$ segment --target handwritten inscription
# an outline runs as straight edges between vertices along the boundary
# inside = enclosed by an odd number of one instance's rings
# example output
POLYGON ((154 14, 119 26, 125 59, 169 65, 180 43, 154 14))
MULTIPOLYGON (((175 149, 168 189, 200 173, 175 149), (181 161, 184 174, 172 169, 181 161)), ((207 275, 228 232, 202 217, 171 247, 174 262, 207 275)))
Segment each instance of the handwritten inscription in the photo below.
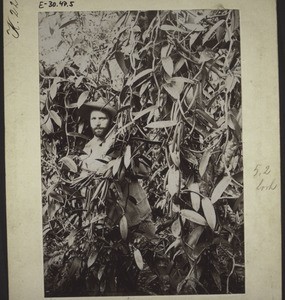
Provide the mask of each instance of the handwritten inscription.
POLYGON ((73 7, 74 3, 74 1, 40 1, 39 4, 39 8, 41 9, 47 7, 51 8, 52 7, 73 7))
POLYGON ((257 164, 254 170, 254 176, 258 181, 256 188, 259 191, 267 191, 274 190, 277 188, 276 179, 274 178, 272 178, 271 169, 270 165, 267 165, 257 164))
POLYGON ((20 31, 19 23, 18 4, 17 0, 9 1, 10 5, 9 15, 7 19, 7 24, 8 28, 6 31, 8 35, 10 35, 15 38, 19 38, 19 29, 20 31))

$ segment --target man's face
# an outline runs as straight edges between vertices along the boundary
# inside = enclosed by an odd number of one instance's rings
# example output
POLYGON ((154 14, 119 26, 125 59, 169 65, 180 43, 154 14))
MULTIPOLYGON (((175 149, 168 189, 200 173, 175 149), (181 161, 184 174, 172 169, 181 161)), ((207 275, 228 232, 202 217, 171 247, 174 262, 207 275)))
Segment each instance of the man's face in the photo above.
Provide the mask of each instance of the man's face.
POLYGON ((104 112, 95 110, 91 112, 90 117, 90 125, 93 133, 96 137, 103 138, 106 134, 109 128, 110 122, 110 117, 104 112))

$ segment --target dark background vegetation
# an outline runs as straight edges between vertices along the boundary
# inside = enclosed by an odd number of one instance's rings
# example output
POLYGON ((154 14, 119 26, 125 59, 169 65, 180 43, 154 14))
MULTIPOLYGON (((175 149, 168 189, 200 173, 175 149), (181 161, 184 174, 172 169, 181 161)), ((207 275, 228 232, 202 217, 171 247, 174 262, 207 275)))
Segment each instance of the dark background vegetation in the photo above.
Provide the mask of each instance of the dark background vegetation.
POLYGON ((235 10, 198 11, 178 11, 50 13, 40 14, 40 94, 42 149, 43 232, 46 296, 189 294, 244 293, 243 179, 242 144, 239 12, 235 10), (92 98, 95 93, 101 94, 109 100, 118 102, 119 111, 116 120, 117 133, 115 145, 109 153, 113 160, 107 165, 108 171, 100 178, 101 182, 95 190, 91 173, 87 179, 80 177, 80 164, 78 158, 88 137, 87 129, 77 113, 82 104, 92 98), (152 244, 142 235, 132 238, 122 216, 117 228, 111 229, 106 225, 104 211, 109 208, 106 196, 110 186, 115 186, 120 197, 118 186, 120 182, 137 175, 140 160, 152 169, 150 176, 143 181, 153 213, 153 219, 157 226, 158 244, 152 244), (83 188, 87 188, 86 197, 75 192, 83 188))

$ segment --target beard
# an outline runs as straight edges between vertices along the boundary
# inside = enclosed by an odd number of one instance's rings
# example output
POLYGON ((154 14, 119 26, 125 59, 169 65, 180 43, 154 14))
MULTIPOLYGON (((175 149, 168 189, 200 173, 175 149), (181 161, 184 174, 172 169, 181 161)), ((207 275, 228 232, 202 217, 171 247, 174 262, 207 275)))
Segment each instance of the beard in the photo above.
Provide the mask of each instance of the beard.
POLYGON ((92 128, 92 131, 94 135, 95 136, 99 138, 104 138, 108 130, 108 128, 92 128))

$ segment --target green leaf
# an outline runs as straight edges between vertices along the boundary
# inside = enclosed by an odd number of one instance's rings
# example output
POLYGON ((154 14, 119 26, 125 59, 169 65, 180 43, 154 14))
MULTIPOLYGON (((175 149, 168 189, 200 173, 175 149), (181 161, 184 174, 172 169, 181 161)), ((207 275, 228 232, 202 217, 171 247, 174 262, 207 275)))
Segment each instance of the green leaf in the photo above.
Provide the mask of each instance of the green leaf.
POLYGON ((197 212, 190 210, 186 209, 182 209, 180 212, 182 217, 183 217, 197 224, 205 226, 207 225, 207 222, 204 217, 197 213, 197 212))
POLYGON ((194 210, 197 211, 200 209, 200 195, 196 194, 195 192, 199 193, 200 192, 199 188, 199 184, 197 183, 193 183, 189 185, 189 190, 194 191, 189 193, 191 193, 191 203, 194 210))
POLYGON ((143 264, 143 259, 141 253, 139 249, 135 248, 134 251, 134 258, 137 265, 140 270, 143 270, 144 262, 143 264))
POLYGON ((89 268, 94 264, 98 256, 98 252, 92 252, 90 256, 88 257, 87 266, 89 268))
POLYGON ((205 217, 210 227, 214 230, 216 225, 216 216, 214 208, 212 203, 208 197, 206 197, 202 199, 202 206, 205 217))
POLYGON ((89 93, 89 91, 86 91, 82 92, 78 99, 77 104, 77 108, 79 108, 84 104, 88 97, 89 93))
POLYGON ((170 56, 166 57, 161 58, 162 64, 163 67, 167 74, 171 77, 172 77, 174 68, 173 61, 170 56))
POLYGON ((50 116, 59 127, 63 126, 62 125, 62 120, 58 114, 53 110, 50 110, 49 113, 50 116))
POLYGON ((211 150, 206 150, 203 154, 203 155, 200 162, 199 169, 199 173, 202 178, 207 168, 209 160, 212 154, 211 150))
POLYGON ((202 44, 203 44, 209 40, 209 39, 219 26, 220 26, 226 21, 224 20, 220 20, 212 26, 208 32, 204 35, 202 44))
POLYGON ((178 123, 175 121, 156 121, 158 122, 153 122, 146 125, 147 128, 161 128, 172 127, 176 125, 178 123))
POLYGON ((62 158, 59 161, 61 162, 69 168, 69 170, 75 173, 77 172, 77 165, 75 163, 70 157, 67 156, 62 158))
POLYGON ((122 239, 126 240, 127 239, 128 231, 128 227, 127 220, 125 216, 124 214, 120 220, 119 224, 120 232, 122 239))
POLYGON ((229 176, 225 176, 217 185, 213 191, 211 198, 212 203, 214 204, 221 196, 224 192, 226 188, 227 188, 231 181, 231 177, 229 176))

